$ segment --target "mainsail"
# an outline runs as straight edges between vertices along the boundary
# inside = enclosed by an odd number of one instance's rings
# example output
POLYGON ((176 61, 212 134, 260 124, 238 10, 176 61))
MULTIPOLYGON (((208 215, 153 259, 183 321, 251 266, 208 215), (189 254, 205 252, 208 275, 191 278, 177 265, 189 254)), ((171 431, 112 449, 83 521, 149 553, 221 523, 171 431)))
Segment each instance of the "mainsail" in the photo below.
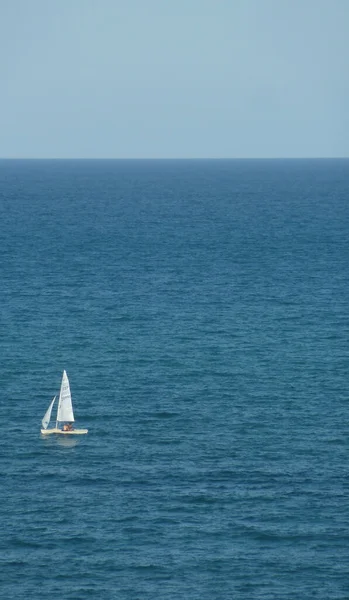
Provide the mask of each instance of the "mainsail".
POLYGON ((47 429, 48 425, 50 421, 52 410, 54 403, 56 399, 56 396, 55 396, 49 406, 42 420, 42 425, 44 429, 47 429))
POLYGON ((65 370, 64 369, 62 380, 59 399, 57 414, 57 422, 74 422, 74 417, 71 398, 71 394, 70 390, 69 381, 65 370))

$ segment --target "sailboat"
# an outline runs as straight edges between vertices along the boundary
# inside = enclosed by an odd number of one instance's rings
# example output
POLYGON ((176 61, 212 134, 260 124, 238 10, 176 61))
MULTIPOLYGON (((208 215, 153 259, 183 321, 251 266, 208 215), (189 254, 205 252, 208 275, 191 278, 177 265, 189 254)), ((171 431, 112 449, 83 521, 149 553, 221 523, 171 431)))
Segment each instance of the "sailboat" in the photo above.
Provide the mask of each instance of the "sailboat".
POLYGON ((72 427, 72 423, 75 421, 74 416, 69 381, 66 371, 64 369, 63 373, 59 397, 58 404, 56 422, 56 426, 53 428, 47 428, 50 422, 52 410, 56 399, 56 395, 52 400, 42 420, 42 425, 41 434, 46 435, 55 433, 67 435, 86 434, 88 433, 88 429, 76 429, 72 427), (62 426, 63 422, 65 425, 62 426))

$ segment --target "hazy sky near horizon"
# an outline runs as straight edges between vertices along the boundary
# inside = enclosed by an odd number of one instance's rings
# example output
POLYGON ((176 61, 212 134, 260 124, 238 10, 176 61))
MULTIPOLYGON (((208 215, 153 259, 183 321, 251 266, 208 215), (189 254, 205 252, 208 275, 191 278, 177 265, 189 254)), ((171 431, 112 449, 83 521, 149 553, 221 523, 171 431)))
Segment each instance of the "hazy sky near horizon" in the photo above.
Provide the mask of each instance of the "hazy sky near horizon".
POLYGON ((0 157, 83 157, 148 158, 199 157, 349 157, 349 0, 0 0, 0 157))

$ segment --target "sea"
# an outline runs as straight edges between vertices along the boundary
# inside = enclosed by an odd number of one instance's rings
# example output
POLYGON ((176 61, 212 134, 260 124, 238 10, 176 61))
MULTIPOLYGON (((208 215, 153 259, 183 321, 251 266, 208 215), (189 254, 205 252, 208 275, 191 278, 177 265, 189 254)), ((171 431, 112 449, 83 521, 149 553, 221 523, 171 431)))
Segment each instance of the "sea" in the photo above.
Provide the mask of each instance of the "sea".
POLYGON ((0 160, 0 597, 5 600, 323 600, 348 600, 349 589, 349 159, 316 160, 0 160), (89 428, 85 436, 41 436, 41 418, 59 389, 64 368, 70 380, 76 426, 89 428))

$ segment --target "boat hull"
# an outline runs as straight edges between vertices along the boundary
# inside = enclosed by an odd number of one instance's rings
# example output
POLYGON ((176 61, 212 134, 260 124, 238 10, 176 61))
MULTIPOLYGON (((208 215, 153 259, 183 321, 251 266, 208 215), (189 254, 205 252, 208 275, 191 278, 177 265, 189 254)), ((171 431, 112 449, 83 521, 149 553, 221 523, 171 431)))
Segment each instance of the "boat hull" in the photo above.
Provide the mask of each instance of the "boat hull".
POLYGON ((62 429, 56 428, 52 428, 50 429, 41 429, 41 434, 44 435, 56 434, 63 435, 79 435, 86 434, 88 433, 88 429, 75 429, 68 431, 63 431, 62 429))

